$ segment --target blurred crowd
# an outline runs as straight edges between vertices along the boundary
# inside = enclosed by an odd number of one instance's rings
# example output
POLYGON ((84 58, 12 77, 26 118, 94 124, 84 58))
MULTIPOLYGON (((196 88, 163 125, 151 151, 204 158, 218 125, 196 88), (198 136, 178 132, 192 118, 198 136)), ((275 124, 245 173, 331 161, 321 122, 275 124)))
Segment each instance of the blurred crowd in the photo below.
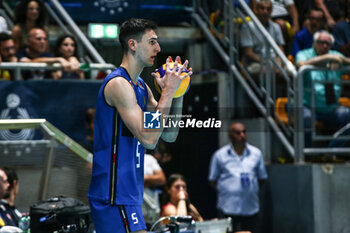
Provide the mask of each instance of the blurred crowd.
MULTIPOLYGON (((266 21, 270 21, 277 24, 280 29, 276 29, 274 33, 282 34, 284 43, 279 40, 276 42, 283 47, 286 56, 290 55, 294 58, 299 50, 312 47, 312 35, 319 30, 326 30, 332 33, 335 39, 333 46, 334 49, 339 51, 345 55, 349 55, 349 48, 350 35, 349 31, 350 1, 346 0, 338 0, 334 1, 324 0, 310 0, 306 1, 296 0, 273 0, 269 1, 259 0, 248 0, 247 2, 253 12, 267 29, 269 26, 266 21)), ((208 7, 211 14, 210 18, 212 23, 217 26, 223 22, 224 0, 219 1, 213 1, 208 3, 208 7)), ((235 0, 235 5, 240 5, 235 0)))
MULTIPOLYGON (((305 148, 313 145, 311 136, 312 126, 312 111, 315 110, 313 121, 317 121, 319 126, 317 130, 325 134, 333 134, 333 139, 328 143, 328 147, 345 147, 349 144, 348 140, 338 139, 338 131, 343 135, 350 135, 349 125, 350 117, 350 104, 348 86, 343 81, 349 79, 349 74, 338 69, 349 64, 350 46, 350 0, 329 1, 325 0, 302 1, 292 0, 252 0, 247 2, 251 10, 288 60, 298 69, 305 65, 312 65, 319 69, 325 69, 326 71, 313 71, 303 75, 304 108, 305 148), (314 102, 312 102, 312 93, 314 93, 314 102)), ((268 46, 262 38, 256 25, 250 17, 236 21, 238 30, 234 31, 239 41, 239 58, 242 65, 256 84, 265 83, 261 74, 268 80, 272 80, 274 74, 277 82, 273 84, 283 88, 277 89, 277 97, 287 97, 282 77, 289 79, 286 63, 282 63, 281 55, 276 55, 277 51, 268 46), (272 62, 270 73, 271 77, 267 76, 266 68, 270 57, 272 62)), ((225 18, 225 11, 227 7, 227 1, 222 0, 209 4, 210 20, 216 30, 212 30, 215 36, 221 38, 225 32, 224 27, 227 22, 225 18)), ((235 9, 238 13, 243 7, 235 0, 235 9)))
MULTIPOLYGON (((44 3, 40 0, 21 0, 15 8, 14 19, 14 25, 12 29, 8 28, 6 21, 3 17, 0 17, 0 61, 5 62, 41 63, 60 63, 63 69, 57 71, 41 70, 26 70, 21 72, 21 79, 25 80, 32 79, 85 79, 84 73, 80 68, 79 56, 77 42, 76 38, 72 35, 67 34, 63 34, 58 37, 54 46, 50 48, 49 42, 49 32, 48 15, 44 3)), ((14 70, 0 69, 0 79, 10 80, 14 80, 14 70)))

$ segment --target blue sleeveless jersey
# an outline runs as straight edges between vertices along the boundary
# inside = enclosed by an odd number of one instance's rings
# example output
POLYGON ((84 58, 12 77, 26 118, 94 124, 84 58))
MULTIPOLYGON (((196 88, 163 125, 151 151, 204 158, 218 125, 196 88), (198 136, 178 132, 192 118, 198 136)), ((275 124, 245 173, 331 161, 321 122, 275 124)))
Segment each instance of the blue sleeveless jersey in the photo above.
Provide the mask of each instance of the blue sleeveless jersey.
POLYGON ((147 86, 139 76, 137 86, 132 82, 126 70, 120 67, 116 69, 105 78, 99 91, 95 115, 94 126, 94 150, 92 176, 88 195, 90 199, 98 200, 105 203, 121 205, 142 205, 143 198, 144 178, 144 148, 132 134, 122 120, 116 108, 107 104, 104 95, 104 88, 109 81, 114 78, 120 76, 128 80, 132 86, 137 99, 137 103, 144 112, 148 98, 147 86))

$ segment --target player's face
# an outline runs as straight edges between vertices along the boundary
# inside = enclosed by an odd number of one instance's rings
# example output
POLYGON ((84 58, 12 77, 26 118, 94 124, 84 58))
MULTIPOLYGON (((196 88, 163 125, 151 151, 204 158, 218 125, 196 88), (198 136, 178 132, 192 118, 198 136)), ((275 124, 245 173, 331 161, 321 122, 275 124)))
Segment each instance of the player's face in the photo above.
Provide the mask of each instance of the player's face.
POLYGON ((32 1, 28 3, 27 8, 27 19, 30 20, 34 21, 38 19, 40 11, 40 9, 39 5, 36 1, 32 1))
POLYGON ((141 41, 137 42, 136 56, 143 65, 147 67, 153 65, 156 57, 159 52, 161 51, 160 46, 158 42, 158 37, 155 32, 154 30, 147 30, 145 34, 143 34, 141 41))
POLYGON ((70 38, 68 37, 64 39, 60 47, 60 52, 64 58, 68 58, 72 56, 73 56, 75 49, 75 44, 73 40, 70 38))

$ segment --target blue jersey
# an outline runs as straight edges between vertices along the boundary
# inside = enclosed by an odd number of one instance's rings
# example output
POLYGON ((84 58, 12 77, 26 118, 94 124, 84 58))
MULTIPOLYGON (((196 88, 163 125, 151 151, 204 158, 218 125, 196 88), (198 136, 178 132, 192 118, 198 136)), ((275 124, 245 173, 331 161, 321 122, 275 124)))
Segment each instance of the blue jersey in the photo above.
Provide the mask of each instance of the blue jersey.
POLYGON ((90 199, 98 200, 105 203, 121 205, 141 205, 143 200, 144 176, 144 148, 133 135, 124 123, 115 107, 107 104, 104 94, 104 88, 109 81, 114 78, 120 76, 128 80, 134 91, 138 104, 143 111, 145 111, 148 98, 147 86, 139 76, 136 86, 131 80, 129 75, 125 69, 121 67, 116 69, 105 78, 99 92, 97 102, 94 125, 94 151, 92 176, 88 195, 90 199))

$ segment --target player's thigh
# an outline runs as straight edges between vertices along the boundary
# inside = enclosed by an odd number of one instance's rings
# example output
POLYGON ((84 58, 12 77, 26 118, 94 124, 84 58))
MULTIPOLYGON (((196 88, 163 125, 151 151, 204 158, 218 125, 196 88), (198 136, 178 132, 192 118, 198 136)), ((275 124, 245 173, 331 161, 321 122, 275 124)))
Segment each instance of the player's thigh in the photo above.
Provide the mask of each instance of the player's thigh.
POLYGON ((90 200, 91 213, 93 218, 95 229, 97 233, 111 233, 134 232, 146 230, 146 226, 142 214, 141 206, 129 206, 111 205, 95 201, 90 200))
POLYGON ((118 206, 121 214, 123 218, 127 224, 129 228, 130 232, 146 232, 147 228, 143 217, 141 205, 140 206, 132 205, 121 205, 123 206, 118 206))

